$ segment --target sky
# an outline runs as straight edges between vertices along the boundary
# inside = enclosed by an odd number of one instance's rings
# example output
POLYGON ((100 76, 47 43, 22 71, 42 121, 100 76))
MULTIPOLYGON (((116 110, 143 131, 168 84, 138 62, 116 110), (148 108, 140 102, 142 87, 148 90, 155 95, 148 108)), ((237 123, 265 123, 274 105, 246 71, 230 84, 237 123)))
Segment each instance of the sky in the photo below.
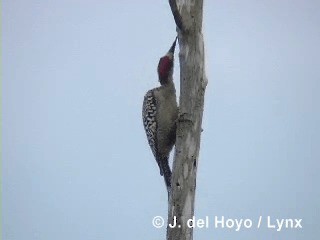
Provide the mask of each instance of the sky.
MULTIPOLYGON (((176 35, 174 22, 167 1, 161 0, 146 1, 76 0, 52 0, 42 1, 2 0, 2 7, 2 199, 2 240, 41 240, 164 239, 166 230, 152 227, 152 219, 156 216, 167 217, 167 196, 164 183, 147 142, 141 118, 142 101, 146 91, 158 85, 156 69, 160 57, 166 53, 176 35)), ((271 0, 267 1, 207 0, 204 4, 203 28, 206 53, 206 71, 209 83, 206 92, 200 155, 198 169, 195 209, 195 218, 209 218, 210 226, 205 229, 195 228, 194 239, 302 239, 317 240, 320 234, 319 176, 320 142, 320 70, 319 66, 320 46, 320 2, 315 0, 271 0), (229 219, 249 219, 254 225, 250 228, 228 228, 214 225, 215 217, 229 219), (279 219, 302 219, 302 229, 283 229, 279 231, 266 225, 268 215, 272 225, 279 219), (256 228, 260 215, 262 219, 261 228, 256 228)), ((176 53, 174 80, 179 93, 179 61, 176 53)))

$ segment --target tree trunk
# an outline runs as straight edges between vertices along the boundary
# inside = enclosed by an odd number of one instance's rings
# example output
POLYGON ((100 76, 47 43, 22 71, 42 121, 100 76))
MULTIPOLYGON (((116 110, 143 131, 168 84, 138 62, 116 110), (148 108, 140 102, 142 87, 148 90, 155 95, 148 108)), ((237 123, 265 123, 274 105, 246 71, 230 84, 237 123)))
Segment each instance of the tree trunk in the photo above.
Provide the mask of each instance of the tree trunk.
POLYGON ((200 145, 201 128, 204 104, 204 95, 207 82, 205 73, 204 54, 204 45, 202 31, 203 0, 176 0, 176 6, 180 15, 175 20, 180 18, 182 23, 177 24, 178 35, 180 51, 179 57, 180 61, 180 93, 179 116, 177 124, 177 135, 172 178, 172 192, 169 199, 168 220, 168 224, 174 223, 175 217, 177 225, 173 228, 167 226, 167 240, 189 240, 193 239, 193 229, 187 226, 187 220, 192 218, 194 214, 194 208, 197 170, 200 145))

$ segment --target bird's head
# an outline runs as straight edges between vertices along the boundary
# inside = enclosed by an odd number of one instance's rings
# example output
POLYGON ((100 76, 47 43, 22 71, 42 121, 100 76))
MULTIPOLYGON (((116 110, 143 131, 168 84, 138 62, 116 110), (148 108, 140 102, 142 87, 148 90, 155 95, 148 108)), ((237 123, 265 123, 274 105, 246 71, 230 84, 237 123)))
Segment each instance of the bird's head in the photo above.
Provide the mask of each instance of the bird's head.
POLYGON ((167 52, 165 56, 161 57, 159 61, 158 68, 159 81, 161 85, 164 85, 172 81, 173 68, 174 64, 174 54, 176 43, 177 38, 176 38, 168 52, 167 52))

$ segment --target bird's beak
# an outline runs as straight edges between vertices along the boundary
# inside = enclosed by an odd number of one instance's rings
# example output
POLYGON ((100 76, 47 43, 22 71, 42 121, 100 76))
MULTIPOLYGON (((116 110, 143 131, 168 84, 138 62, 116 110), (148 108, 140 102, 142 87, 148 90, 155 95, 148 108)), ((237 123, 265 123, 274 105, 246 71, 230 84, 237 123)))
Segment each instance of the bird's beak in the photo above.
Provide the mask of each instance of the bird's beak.
POLYGON ((176 36, 175 40, 172 45, 170 49, 169 50, 170 53, 174 54, 176 44, 177 38, 176 36))

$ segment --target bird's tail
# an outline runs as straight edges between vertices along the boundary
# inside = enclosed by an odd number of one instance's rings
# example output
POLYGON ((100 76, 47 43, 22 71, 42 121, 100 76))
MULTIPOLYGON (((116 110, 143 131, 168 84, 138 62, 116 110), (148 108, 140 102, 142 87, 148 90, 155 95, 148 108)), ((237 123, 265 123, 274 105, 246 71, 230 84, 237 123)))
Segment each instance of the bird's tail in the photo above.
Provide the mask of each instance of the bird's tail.
POLYGON ((161 159, 160 158, 159 164, 160 170, 160 174, 163 175, 164 179, 168 192, 170 192, 171 188, 171 174, 172 176, 171 170, 169 166, 168 157, 166 157, 161 159))

